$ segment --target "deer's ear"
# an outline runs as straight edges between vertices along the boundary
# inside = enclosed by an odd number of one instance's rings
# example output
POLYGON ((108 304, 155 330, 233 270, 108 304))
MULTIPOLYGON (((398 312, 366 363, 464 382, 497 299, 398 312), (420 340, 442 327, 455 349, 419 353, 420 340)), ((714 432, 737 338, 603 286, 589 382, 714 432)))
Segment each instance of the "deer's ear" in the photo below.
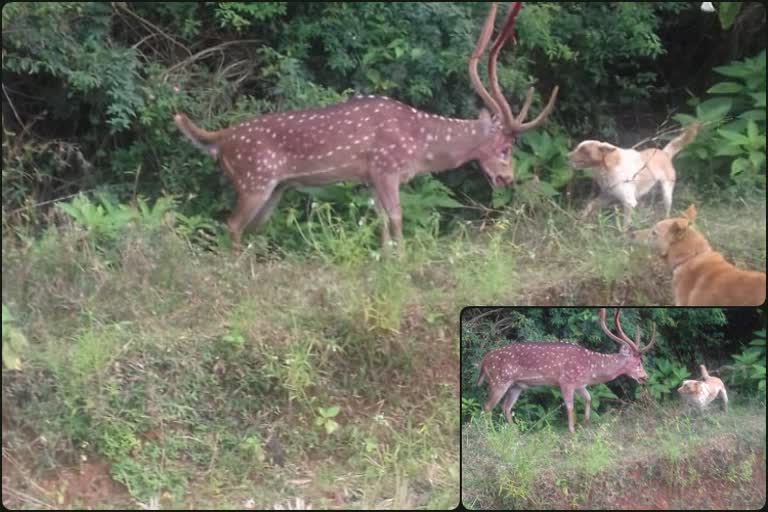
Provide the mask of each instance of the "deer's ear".
POLYGON ((493 127, 493 121, 489 111, 485 109, 481 109, 478 119, 479 119, 483 132, 486 135, 490 133, 493 127))

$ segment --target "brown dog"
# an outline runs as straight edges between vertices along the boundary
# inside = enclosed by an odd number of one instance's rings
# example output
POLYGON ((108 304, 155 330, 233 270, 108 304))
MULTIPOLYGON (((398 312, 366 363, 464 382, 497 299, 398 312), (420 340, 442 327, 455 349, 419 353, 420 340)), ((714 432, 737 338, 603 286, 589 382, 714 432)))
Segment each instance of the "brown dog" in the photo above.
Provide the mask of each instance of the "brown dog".
POLYGON ((705 237, 691 225, 696 217, 695 205, 690 205, 681 217, 665 219, 657 223, 652 229, 634 232, 633 237, 638 240, 649 240, 654 244, 657 251, 672 269, 674 301, 675 306, 758 306, 764 303, 766 295, 766 274, 762 272, 738 269, 710 246, 705 237))
POLYGON ((702 376, 701 380, 684 380, 681 386, 677 390, 680 396, 688 406, 702 411, 713 401, 719 396, 721 397, 724 410, 727 410, 728 398, 723 382, 719 379, 709 375, 704 365, 700 365, 702 376))
POLYGON ((598 206, 605 205, 612 201, 619 201, 624 206, 624 229, 629 228, 631 213, 639 199, 653 189, 657 183, 661 188, 666 215, 669 218, 676 178, 676 172, 672 162, 673 157, 695 138, 699 129, 699 124, 695 121, 685 129, 682 134, 672 140, 662 149, 651 148, 643 150, 625 149, 606 142, 594 140, 586 140, 579 143, 575 149, 568 154, 569 163, 576 169, 593 169, 594 178, 600 189, 600 194, 589 202, 579 216, 584 219, 598 206))

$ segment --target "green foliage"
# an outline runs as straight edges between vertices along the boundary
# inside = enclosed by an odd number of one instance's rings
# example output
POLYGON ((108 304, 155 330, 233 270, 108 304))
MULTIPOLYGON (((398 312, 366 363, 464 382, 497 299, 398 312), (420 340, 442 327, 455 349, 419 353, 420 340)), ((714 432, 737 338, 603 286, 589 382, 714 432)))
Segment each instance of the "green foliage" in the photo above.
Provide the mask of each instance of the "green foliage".
POLYGON ((718 15, 722 28, 726 30, 732 26, 742 6, 742 2, 720 2, 718 5, 718 15))
POLYGON ((116 203, 112 198, 102 195, 96 200, 99 202, 92 202, 87 196, 80 194, 69 202, 59 202, 56 207, 66 214, 77 224, 83 228, 98 241, 106 239, 111 240, 118 238, 123 232, 125 227, 136 218, 136 212, 125 205, 116 203))
POLYGON ((28 344, 27 340, 24 334, 16 325, 8 307, 2 303, 2 357, 3 367, 14 370, 21 370, 22 366, 21 359, 21 354, 26 348, 28 344))
MULTIPOLYGON (((476 117, 478 102, 471 90, 466 70, 467 57, 487 8, 485 4, 427 3, 208 3, 198 4, 16 3, 3 9, 3 65, 10 98, 23 120, 42 119, 64 138, 78 141, 73 147, 74 162, 56 156, 55 150, 26 141, 24 151, 13 147, 13 164, 3 169, 3 204, 23 205, 31 194, 37 202, 63 195, 56 184, 66 181, 77 191, 108 184, 119 202, 138 194, 150 198, 168 195, 185 198, 178 206, 186 217, 222 218, 232 205, 232 191, 209 158, 182 141, 170 120, 175 111, 184 111, 207 129, 222 127, 260 113, 326 105, 345 99, 355 92, 384 93, 426 110, 446 115, 476 117)), ((528 86, 536 86, 535 112, 549 86, 558 82, 563 92, 549 125, 568 125, 570 133, 614 131, 612 105, 624 106, 655 95, 655 76, 644 64, 663 53, 658 32, 660 18, 687 8, 684 3, 527 3, 518 20, 519 49, 509 48, 501 56, 499 79, 505 94, 515 106, 528 86)), ((432 225, 436 208, 452 220, 472 215, 471 211, 457 209, 457 197, 486 201, 490 192, 480 173, 451 173, 435 179, 420 179, 403 191, 405 230, 432 225)), ((521 185, 517 199, 537 203, 555 196, 572 174, 562 159, 567 140, 549 127, 523 136, 518 162, 521 185), (532 174, 539 179, 536 187, 526 185, 532 174)), ((289 194, 279 212, 277 226, 284 226, 289 209, 307 213, 310 200, 289 194)), ((270 241, 289 248, 298 240, 296 232, 277 228, 269 234, 270 241)), ((512 202, 511 191, 496 191, 489 201, 498 206, 512 202)), ((738 174, 751 175, 755 160, 748 157, 736 165, 738 174)), ((335 211, 346 207, 341 197, 331 200, 335 211)), ((13 144, 10 131, 3 138, 4 151, 13 144)), ((203 226, 196 233, 213 231, 203 226)))
MULTIPOLYGON (((723 336, 736 321, 738 311, 718 308, 659 308, 645 309, 623 308, 621 318, 622 329, 634 338, 636 324, 641 326, 641 344, 649 341, 649 319, 657 325, 656 342, 653 349, 643 357, 643 365, 649 377, 645 385, 625 384, 632 379, 618 379, 601 386, 589 386, 595 418, 599 419, 607 404, 600 399, 634 396, 647 392, 654 400, 662 401, 670 398, 683 380, 691 377, 688 368, 692 362, 721 356, 726 345, 735 348, 741 343, 723 336)), ((607 338, 598 325, 596 309, 552 308, 466 308, 463 313, 461 327, 462 370, 462 422, 480 414, 479 406, 487 398, 487 385, 476 386, 478 362, 489 351, 512 342, 562 340, 570 340, 597 352, 616 353, 616 343, 607 338)), ((512 411, 524 429, 539 429, 559 414, 563 398, 557 388, 531 388, 523 393, 512 411)), ((748 349, 732 357, 736 362, 728 375, 734 385, 753 392, 765 383, 765 330, 760 329, 748 349)), ((494 418, 503 421, 498 406, 494 412, 494 418)), ((755 325, 762 326, 763 316, 754 319, 755 325)), ((609 318, 607 325, 611 328, 613 323, 609 318)), ((584 403, 577 395, 576 402, 584 403)))
POLYGON ((684 124, 696 119, 706 127, 683 156, 700 168, 699 177, 702 181, 726 181, 740 188, 765 189, 766 159, 766 53, 764 49, 757 56, 714 68, 715 72, 729 80, 716 83, 706 91, 713 97, 702 101, 695 97, 688 103, 695 107, 696 117, 686 114, 677 114, 674 118, 684 124))
POLYGON ((115 42, 110 34, 112 9, 109 4, 95 3, 32 3, 20 2, 4 7, 2 16, 3 32, 3 72, 41 77, 50 76, 61 80, 61 86, 47 91, 53 96, 46 99, 54 110, 55 117, 79 116, 79 109, 90 110, 94 124, 105 122, 113 133, 128 130, 145 100, 140 93, 139 64, 135 50, 115 42))
POLYGON ((159 197, 151 207, 144 198, 138 197, 133 205, 119 203, 113 196, 103 193, 97 193, 94 200, 90 199, 84 194, 80 194, 68 202, 60 202, 55 205, 78 226, 84 229, 87 237, 94 246, 103 249, 108 247, 126 236, 128 227, 139 228, 150 233, 155 232, 164 227, 175 228, 178 234, 188 239, 201 240, 200 232, 205 229, 212 230, 218 229, 211 222, 198 216, 187 217, 176 213, 177 203, 175 198, 169 196, 159 197))
POLYGON ((764 328, 754 333, 755 338, 749 343, 749 347, 744 349, 741 354, 735 354, 731 356, 734 362, 732 366, 727 368, 728 381, 731 385, 740 387, 750 394, 756 391, 762 396, 765 396, 766 364, 766 332, 764 328))
POLYGON ((677 364, 673 361, 662 358, 654 358, 654 366, 650 368, 646 366, 646 372, 648 376, 646 387, 651 397, 657 400, 667 399, 674 396, 673 392, 679 387, 683 380, 689 377, 690 373, 685 366, 677 364))
POLYGON ((214 14, 219 23, 222 28, 233 28, 238 31, 250 27, 256 22, 262 22, 285 14, 287 6, 287 2, 261 2, 255 3, 233 2, 227 3, 208 3, 214 7, 214 14))
POLYGON ((334 419, 338 414, 340 410, 340 406, 332 406, 327 408, 318 407, 317 410, 318 415, 315 420, 315 425, 324 428, 326 434, 330 435, 337 431, 340 426, 334 419))
POLYGON ((240 447, 246 454, 248 458, 259 463, 263 463, 266 459, 266 455, 263 448, 263 442, 260 435, 256 434, 252 434, 244 438, 240 443, 240 447))
POLYGON ((470 421, 471 418, 480 414, 482 410, 482 405, 476 398, 471 398, 461 397, 461 413, 462 421, 465 422, 470 421))
POLYGON ((497 188, 493 190, 492 201, 493 207, 498 207, 515 202, 532 203, 537 198, 551 199, 559 194, 559 190, 570 182, 574 176, 573 168, 567 163, 568 142, 565 136, 558 134, 553 136, 545 130, 528 131, 519 137, 520 147, 513 152, 515 176, 515 180, 521 187, 517 190, 510 188, 497 188))

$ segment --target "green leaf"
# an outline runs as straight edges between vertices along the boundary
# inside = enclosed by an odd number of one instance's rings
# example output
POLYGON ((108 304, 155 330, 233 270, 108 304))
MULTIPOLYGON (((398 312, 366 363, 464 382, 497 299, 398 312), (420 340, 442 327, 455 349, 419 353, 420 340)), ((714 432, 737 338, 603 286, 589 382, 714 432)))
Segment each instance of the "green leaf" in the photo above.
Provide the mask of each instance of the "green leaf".
POLYGON ((754 109, 743 112, 739 114, 738 118, 747 120, 762 121, 766 121, 766 109, 754 109))
POLYGON ((739 133, 738 133, 724 129, 720 129, 716 132, 724 138, 733 143, 744 146, 749 146, 750 142, 749 138, 739 133))
POLYGON ((708 93, 717 94, 741 93, 744 89, 744 86, 738 83, 734 82, 720 82, 711 87, 707 91, 708 93))
POLYGON ((765 164, 766 158, 765 153, 753 151, 749 153, 749 159, 753 166, 757 169, 761 168, 765 164))
POLYGON ((718 2, 718 13, 721 25, 726 30, 732 26, 741 7, 741 2, 718 2))
POLYGON ((745 78, 751 75, 752 71, 746 66, 741 62, 739 63, 731 64, 723 66, 715 67, 714 71, 722 75, 730 77, 739 78, 745 78))
MULTIPOLYGON (((738 156, 744 154, 744 149, 737 145, 729 145, 721 144, 716 150, 714 154, 716 156, 738 156)), ((706 151, 703 151, 704 155, 699 155, 701 159, 705 159, 706 155, 706 151)))
MULTIPOLYGON (((702 160, 706 160, 709 156, 707 149, 703 148, 696 148, 695 151, 696 155, 702 160)), ((740 148, 739 151, 741 151, 740 148)))
POLYGON ((766 107, 766 92, 760 92, 756 93, 750 93, 750 96, 754 97, 755 103, 754 107, 766 107))
POLYGON ((732 99, 719 97, 706 100, 701 103, 696 107, 697 117, 702 122, 707 122, 719 120, 727 114, 732 107, 733 103, 732 99))
POLYGON ((758 129, 757 125, 754 121, 750 120, 747 125, 747 136, 753 141, 755 141, 758 136, 758 129))
POLYGON ((734 160, 731 166, 731 177, 734 177, 746 171, 750 170, 751 166, 750 167, 750 162, 746 159, 742 158, 738 158, 734 160))
POLYGON ((686 114, 676 114, 672 116, 672 119, 676 121, 680 124, 683 125, 687 125, 694 121, 696 121, 696 117, 686 114))
POLYGON ((333 420, 328 419, 325 423, 325 428, 326 432, 328 435, 332 434, 339 428, 339 424, 333 420))

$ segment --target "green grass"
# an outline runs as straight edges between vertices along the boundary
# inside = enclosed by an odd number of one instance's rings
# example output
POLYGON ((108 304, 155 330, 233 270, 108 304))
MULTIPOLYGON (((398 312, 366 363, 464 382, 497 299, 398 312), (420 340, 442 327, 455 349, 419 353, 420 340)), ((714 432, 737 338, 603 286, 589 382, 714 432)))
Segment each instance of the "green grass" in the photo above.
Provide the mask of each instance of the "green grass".
POLYGON ((765 402, 753 402, 732 406, 727 414, 715 408, 705 416, 683 414, 678 404, 650 405, 636 404, 623 410, 605 414, 601 420, 586 427, 579 425, 571 436, 564 425, 523 433, 514 425, 492 422, 487 415, 479 415, 462 427, 463 503, 470 509, 558 509, 569 508, 602 509, 640 508, 707 509, 717 503, 726 509, 759 507, 765 500, 759 488, 760 475, 754 475, 754 468, 765 468, 765 402))
POLYGON ((17 460, 27 460, 35 476, 83 456, 107 459, 113 479, 126 485, 132 499, 146 503, 158 495, 163 507, 211 506, 240 508, 250 498, 257 508, 269 508, 298 497, 315 507, 342 506, 353 508, 454 508, 458 502, 458 418, 456 414, 458 348, 455 318, 447 300, 413 285, 410 272, 395 265, 340 266, 312 259, 263 262, 254 257, 192 252, 174 233, 127 232, 123 240, 103 250, 94 250, 78 230, 65 228, 29 245, 3 240, 3 298, 31 346, 21 354, 23 370, 4 375, 3 402, 13 414, 15 430, 45 437, 47 444, 34 450, 20 433, 11 444, 17 460), (267 441, 274 436, 282 448, 285 466, 279 466, 267 441))
MULTIPOLYGON (((433 223, 411 231, 402 259, 386 259, 378 252, 375 219, 339 219, 323 209, 301 235, 308 241, 305 252, 277 255, 260 242, 240 255, 202 249, 160 222, 141 229, 127 225, 105 237, 66 222, 35 237, 19 237, 21 227, 4 224, 2 295, 16 328, 29 342, 21 352, 22 371, 4 373, 3 406, 19 435, 9 438, 17 460, 28 461, 32 479, 84 457, 105 459, 111 466, 111 476, 130 490, 129 505, 159 498, 163 507, 237 507, 252 498, 259 509, 300 497, 315 506, 426 508, 453 508, 458 501, 459 383, 458 313, 467 304, 595 304, 599 303, 668 304, 671 300, 668 272, 645 247, 629 244, 609 210, 584 223, 575 223, 573 212, 548 205, 511 209, 489 224, 469 223, 439 238, 433 223), (275 461, 275 443, 281 447, 283 467, 275 461), (45 438, 44 445, 30 443, 30 436, 45 438)), ((761 268, 765 260, 765 204, 757 201, 699 205, 699 224, 714 246, 745 267, 761 268)), ((599 472, 606 449, 597 449, 581 458, 599 472)), ((650 219, 650 212, 638 211, 639 228, 650 219)), ((510 488, 527 488, 524 480, 508 481, 510 488)), ((690 199, 683 190, 677 197, 680 204, 690 199)))

